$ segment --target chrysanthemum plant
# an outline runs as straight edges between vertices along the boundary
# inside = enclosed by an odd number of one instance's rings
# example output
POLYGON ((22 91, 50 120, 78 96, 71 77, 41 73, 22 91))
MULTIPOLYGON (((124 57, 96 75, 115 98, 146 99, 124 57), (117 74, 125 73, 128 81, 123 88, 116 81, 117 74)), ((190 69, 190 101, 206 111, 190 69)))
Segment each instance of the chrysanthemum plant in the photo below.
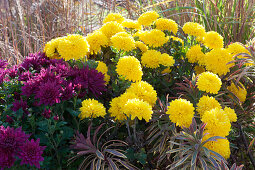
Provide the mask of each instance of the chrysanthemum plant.
POLYGON ((254 86, 250 85, 247 91, 247 79, 254 75, 254 63, 238 65, 238 61, 243 60, 243 55, 237 55, 243 53, 254 55, 254 48, 250 48, 250 53, 238 43, 234 43, 224 48, 223 38, 218 32, 210 31, 206 32, 203 26, 197 23, 190 22, 183 25, 182 30, 174 20, 162 18, 156 11, 150 11, 141 15, 137 21, 126 19, 119 14, 109 14, 104 21, 102 27, 85 36, 77 34, 71 34, 51 40, 45 45, 44 53, 30 54, 20 65, 6 68, 6 61, 0 61, 1 124, 5 126, 22 126, 24 130, 30 133, 36 138, 40 138, 41 143, 47 146, 45 153, 46 159, 42 167, 62 167, 66 165, 66 158, 74 155, 67 146, 74 132, 78 130, 76 138, 75 149, 80 150, 75 157, 86 156, 83 161, 91 160, 81 163, 80 168, 88 166, 101 165, 114 169, 118 164, 125 167, 132 166, 122 162, 127 158, 138 167, 153 166, 149 168, 189 166, 203 168, 207 164, 212 167, 219 167, 227 162, 221 157, 230 158, 230 152, 229 142, 226 138, 231 132, 231 123, 237 121, 242 111, 253 108, 246 106, 246 95, 254 86), (96 126, 106 122, 107 127, 115 126, 113 134, 105 133, 109 138, 117 138, 116 145, 126 141, 128 148, 125 154, 120 150, 107 150, 106 146, 114 146, 106 141, 99 141, 99 145, 95 146, 97 131, 94 132, 94 143, 90 139, 91 127, 87 125, 93 122, 96 126), (176 133, 179 139, 179 148, 175 148, 176 140, 176 133), (87 139, 81 134, 87 132, 87 139), (209 141, 217 138, 217 141, 209 141), (109 160, 103 159, 109 156, 109 160))

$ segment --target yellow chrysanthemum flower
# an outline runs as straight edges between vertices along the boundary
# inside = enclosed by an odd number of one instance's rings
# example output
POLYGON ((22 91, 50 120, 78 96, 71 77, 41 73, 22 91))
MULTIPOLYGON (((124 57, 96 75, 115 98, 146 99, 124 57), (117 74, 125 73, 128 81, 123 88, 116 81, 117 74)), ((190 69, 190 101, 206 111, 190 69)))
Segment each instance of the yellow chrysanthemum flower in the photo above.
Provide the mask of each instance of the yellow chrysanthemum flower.
POLYGON ((47 57, 49 57, 51 59, 59 59, 59 55, 58 50, 59 43, 63 38, 64 37, 60 37, 58 38, 52 39, 51 41, 47 42, 45 46, 44 51, 47 57))
POLYGON ((116 71, 120 76, 124 76, 126 80, 133 81, 133 82, 140 81, 142 78, 143 73, 142 70, 141 65, 138 59, 132 56, 127 56, 120 58, 116 66, 116 71))
POLYGON ((131 120, 133 120, 137 117, 140 120, 145 119, 146 122, 149 122, 150 118, 151 119, 153 111, 152 110, 152 106, 148 103, 145 101, 138 99, 134 98, 136 99, 131 99, 127 101, 123 108, 124 113, 127 115, 131 115, 131 120))
MULTIPOLYGON (((245 54, 251 55, 249 51, 240 43, 239 42, 235 42, 235 43, 229 45, 226 49, 233 57, 238 54, 243 53, 247 53, 245 54)), ((247 63, 249 62, 245 63, 245 66, 251 66, 255 64, 252 62, 247 63)), ((242 59, 247 59, 247 57, 245 57, 242 55, 238 55, 237 58, 242 59)))
POLYGON ((164 53, 160 56, 159 60, 159 64, 169 67, 174 65, 175 61, 173 57, 173 56, 168 55, 167 53, 164 53))
POLYGON ((202 51, 202 49, 199 44, 193 46, 187 51, 186 55, 188 59, 189 62, 192 63, 198 62, 200 64, 204 63, 205 54, 202 51))
MULTIPOLYGON (((226 139, 217 139, 217 141, 210 141, 208 142, 203 146, 219 154, 225 158, 226 159, 228 159, 230 156, 230 145, 228 140, 226 139)), ((210 138, 211 137, 213 136, 208 134, 203 137, 202 142, 210 138)))
POLYGON ((159 19, 157 19, 155 25, 156 23, 156 29, 163 30, 161 31, 167 30, 174 33, 175 34, 176 34, 178 30, 178 26, 176 22, 174 20, 161 18, 159 19))
POLYGON ((173 39, 173 41, 177 41, 181 43, 183 46, 184 43, 182 39, 174 36, 170 36, 170 39, 173 39))
POLYGON ((232 56, 236 55, 240 53, 246 53, 250 55, 250 52, 242 45, 238 42, 237 42, 230 44, 226 49, 227 51, 228 49, 228 51, 232 56))
POLYGON ((171 68, 167 67, 169 68, 165 68, 161 73, 162 74, 170 73, 172 71, 171 68))
POLYGON ((166 37, 164 33, 160 30, 154 29, 150 31, 146 31, 140 32, 139 36, 140 40, 141 40, 147 45, 151 47, 160 47, 164 45, 168 41, 169 37, 166 37))
POLYGON ((110 114, 113 118, 114 116, 116 120, 122 121, 128 119, 126 118, 131 116, 130 115, 126 115, 123 110, 124 107, 128 100, 133 99, 138 99, 138 97, 133 93, 128 93, 126 92, 120 96, 113 99, 112 100, 110 103, 110 107, 108 111, 109 111, 110 114))
POLYGON ((123 16, 121 14, 117 13, 110 13, 110 15, 109 13, 103 21, 104 24, 108 22, 117 21, 115 22, 121 23, 125 20, 123 16))
POLYGON ((207 70, 219 75, 223 75, 229 72, 231 67, 235 64, 234 63, 228 64, 229 62, 233 61, 233 59, 231 55, 230 55, 226 49, 220 48, 216 48, 218 49, 214 49, 207 53, 206 54, 204 59, 204 63, 203 63, 206 67, 207 70))
POLYGON ((157 12, 153 11, 149 11, 144 13, 138 18, 138 23, 142 25, 147 26, 151 25, 159 16, 159 14, 157 12))
POLYGON ((143 42, 139 41, 136 41, 135 44, 136 48, 139 48, 142 52, 146 52, 148 50, 148 46, 146 46, 143 42))
POLYGON ((81 114, 80 112, 79 117, 81 120, 85 118, 92 118, 101 117, 99 116, 104 117, 106 114, 106 110, 102 103, 100 103, 96 100, 92 99, 87 99, 82 102, 82 107, 80 108, 81 114))
POLYGON ((131 85, 126 91, 127 93, 131 93, 135 94, 138 98, 149 103, 152 107, 153 106, 156 104, 157 96, 157 94, 153 87, 153 86, 148 83, 144 81, 138 81, 140 82, 132 83, 131 85))
POLYGON ((202 73, 205 72, 205 68, 203 66, 199 66, 197 64, 194 68, 194 70, 197 76, 198 75, 202 73))
POLYGON ((200 117, 202 117, 205 112, 206 111, 210 111, 212 109, 217 108, 221 109, 221 105, 220 104, 214 97, 204 96, 200 98, 198 103, 197 104, 197 108, 196 108, 199 115, 200 113, 200 117))
POLYGON ((103 25, 100 30, 100 32, 101 30, 103 34, 109 39, 114 35, 119 32, 125 32, 125 29, 121 26, 122 25, 118 23, 115 21, 111 21, 113 22, 108 22, 103 25))
POLYGON ((125 20, 121 23, 123 27, 131 29, 141 30, 142 28, 142 27, 137 21, 129 20, 131 19, 127 19, 125 20))
POLYGON ((90 53, 92 54, 96 54, 101 51, 101 47, 106 47, 108 44, 108 39, 102 32, 97 30, 92 33, 87 35, 86 39, 88 42, 90 46, 90 53))
POLYGON ((192 119, 194 115, 194 110, 195 110, 192 104, 193 103, 191 103, 185 99, 178 99, 171 101, 169 106, 168 107, 168 111, 165 113, 170 115, 169 116, 170 120, 178 126, 183 127, 189 127, 192 122, 192 119))
POLYGON ((97 70, 103 74, 104 76, 104 80, 106 83, 104 84, 108 84, 108 83, 110 79, 110 76, 108 74, 108 68, 106 64, 100 61, 95 61, 99 64, 98 65, 96 69, 97 70))
POLYGON ((228 117, 231 123, 232 122, 236 122, 237 120, 237 116, 234 109, 228 108, 230 107, 225 107, 224 110, 225 113, 228 117))
POLYGON ((183 28, 184 33, 187 34, 188 34, 192 36, 201 37, 205 36, 206 32, 205 33, 205 28, 201 25, 197 23, 192 22, 188 22, 184 24, 182 30, 183 28))
POLYGON ((66 60, 75 59, 75 60, 82 59, 86 55, 89 50, 89 45, 86 39, 82 35, 76 34, 71 34, 66 37, 60 40, 58 47, 58 51, 61 57, 66 60))
POLYGON ((223 48, 224 44, 223 37, 218 33, 214 31, 209 31, 211 32, 207 32, 204 39, 204 44, 211 49, 219 48, 223 48))
POLYGON ((116 120, 122 121, 127 119, 127 117, 124 113, 122 108, 120 104, 121 100, 121 98, 119 97, 115 97, 115 99, 114 97, 110 103, 110 107, 109 110, 108 110, 111 116, 111 117, 115 117, 116 120))
POLYGON ((237 86, 239 87, 237 88, 234 83, 230 83, 232 84, 226 88, 231 92, 237 97, 238 97, 238 99, 242 102, 244 102, 246 100, 247 92, 244 86, 242 86, 244 85, 240 83, 241 85, 241 87, 237 86))
POLYGON ((119 50, 128 51, 126 52, 133 50, 135 47, 135 42, 132 36, 131 37, 128 33, 124 32, 121 32, 117 33, 113 36, 111 38, 112 46, 118 50, 119 50))
POLYGON ((217 108, 212 109, 209 111, 204 112, 203 117, 202 115, 201 121, 202 121, 207 124, 206 125, 205 130, 210 134, 214 136, 222 136, 224 137, 229 135, 230 130, 231 126, 230 121, 227 115, 228 114, 225 114, 224 110, 221 109, 216 107, 217 108))
POLYGON ((149 68, 155 68, 159 67, 159 65, 161 54, 159 51, 153 50, 150 50, 146 51, 146 52, 142 54, 141 61, 142 65, 143 65, 149 68))
POLYGON ((204 91, 208 93, 217 94, 220 89, 222 84, 221 79, 218 77, 219 76, 210 72, 204 72, 202 73, 198 76, 197 83, 196 83, 199 90, 204 91))

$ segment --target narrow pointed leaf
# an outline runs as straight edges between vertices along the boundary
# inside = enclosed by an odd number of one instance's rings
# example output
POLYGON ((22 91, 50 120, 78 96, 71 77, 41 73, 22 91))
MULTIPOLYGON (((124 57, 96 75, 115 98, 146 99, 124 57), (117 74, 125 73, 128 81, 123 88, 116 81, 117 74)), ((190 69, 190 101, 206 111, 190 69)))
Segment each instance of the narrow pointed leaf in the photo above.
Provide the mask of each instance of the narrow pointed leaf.
POLYGON ((127 158, 124 154, 118 151, 110 149, 105 149, 104 151, 112 154, 118 157, 127 158))
POLYGON ((96 154, 99 159, 104 160, 104 155, 98 150, 96 150, 96 154))

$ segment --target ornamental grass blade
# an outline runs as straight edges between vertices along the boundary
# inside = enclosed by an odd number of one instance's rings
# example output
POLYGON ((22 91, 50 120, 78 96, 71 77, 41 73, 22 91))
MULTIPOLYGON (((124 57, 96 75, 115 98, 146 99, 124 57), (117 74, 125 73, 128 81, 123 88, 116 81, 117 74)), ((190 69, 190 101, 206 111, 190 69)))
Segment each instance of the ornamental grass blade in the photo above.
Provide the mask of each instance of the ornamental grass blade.
POLYGON ((208 167, 206 161, 202 158, 199 159, 199 160, 203 170, 208 170, 208 167))
POLYGON ((119 170, 118 166, 115 164, 111 158, 108 158, 109 164, 112 170, 119 170))
POLYGON ((96 150, 96 154, 99 159, 104 160, 104 155, 98 150, 96 150))
POLYGON ((212 137, 211 137, 203 142, 202 142, 201 146, 202 146, 206 143, 210 141, 217 141, 217 139, 227 139, 224 137, 218 136, 214 136, 212 137))
POLYGON ((123 166, 129 170, 135 170, 135 168, 134 168, 128 164, 128 163, 119 159, 116 160, 123 165, 123 166))
POLYGON ((224 163, 228 163, 227 162, 223 156, 222 156, 218 153, 214 151, 210 150, 209 151, 218 157, 219 157, 220 161, 223 161, 224 163))
POLYGON ((95 145, 96 144, 96 140, 97 134, 102 127, 105 123, 103 123, 98 127, 97 128, 94 133, 93 140, 93 144, 95 145))
POLYGON ((185 162, 191 155, 191 153, 188 154, 184 157, 179 160, 175 165, 174 163, 174 168, 178 167, 179 166, 185 162))
POLYGON ((191 164, 192 167, 196 162, 198 154, 198 151, 196 149, 192 155, 191 164))
POLYGON ((96 164, 96 170, 100 170, 101 166, 101 159, 98 159, 97 163, 96 164))
POLYGON ((173 149, 166 152, 167 154, 172 153, 178 152, 184 150, 186 148, 176 148, 178 149, 173 149))
POLYGON ((110 149, 105 149, 104 151, 109 153, 118 157, 127 158, 124 154, 118 151, 110 149))

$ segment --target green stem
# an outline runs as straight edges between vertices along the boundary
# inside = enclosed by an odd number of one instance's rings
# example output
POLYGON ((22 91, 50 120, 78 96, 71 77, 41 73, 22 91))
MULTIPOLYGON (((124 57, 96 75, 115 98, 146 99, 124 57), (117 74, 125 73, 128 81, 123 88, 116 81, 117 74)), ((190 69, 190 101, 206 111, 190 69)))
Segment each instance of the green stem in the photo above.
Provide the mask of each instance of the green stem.
POLYGON ((132 138, 129 125, 129 120, 127 118, 126 124, 128 132, 129 137, 132 138))
POLYGON ((135 118, 134 121, 133 131, 134 135, 133 133, 134 137, 135 143, 139 142, 137 141, 136 130, 136 122, 137 118, 135 118))

